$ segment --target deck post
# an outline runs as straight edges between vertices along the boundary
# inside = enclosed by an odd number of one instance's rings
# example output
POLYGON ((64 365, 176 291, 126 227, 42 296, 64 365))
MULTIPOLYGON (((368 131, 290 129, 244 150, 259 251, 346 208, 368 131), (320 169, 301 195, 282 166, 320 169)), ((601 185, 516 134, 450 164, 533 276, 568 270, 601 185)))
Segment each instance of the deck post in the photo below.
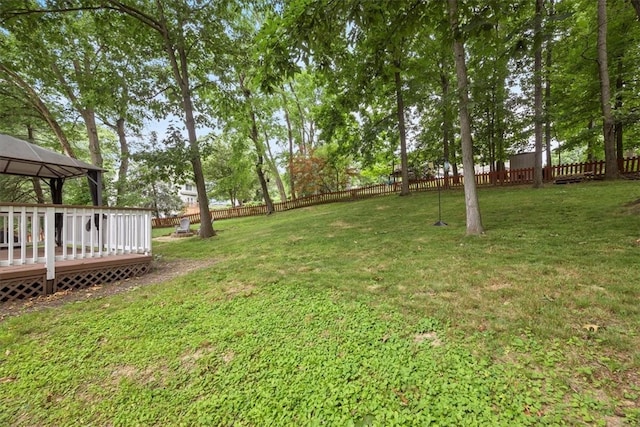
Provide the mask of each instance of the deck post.
POLYGON ((55 224, 56 208, 52 207, 46 207, 45 224, 45 261, 47 276, 47 280, 51 280, 55 279, 55 224))
POLYGON ((148 256, 151 252, 152 244, 152 229, 151 212, 147 211, 144 215, 144 225, 145 247, 144 254, 148 256))

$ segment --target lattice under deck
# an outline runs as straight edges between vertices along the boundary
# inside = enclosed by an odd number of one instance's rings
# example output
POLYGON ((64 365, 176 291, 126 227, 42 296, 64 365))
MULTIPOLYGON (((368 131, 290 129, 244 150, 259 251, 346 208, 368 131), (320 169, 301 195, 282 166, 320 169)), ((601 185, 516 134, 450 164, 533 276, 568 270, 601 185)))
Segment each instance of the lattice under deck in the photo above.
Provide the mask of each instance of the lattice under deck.
POLYGON ((42 274, 33 275, 0 280, 0 302, 4 302, 21 299, 26 299, 39 296, 44 294, 46 282, 46 275, 42 274))
POLYGON ((124 265, 117 265, 101 267, 96 266, 91 270, 60 272, 56 274, 56 279, 54 288, 54 292, 65 290, 73 290, 80 289, 104 283, 122 280, 132 277, 143 275, 149 271, 150 267, 148 262, 137 263, 124 265))

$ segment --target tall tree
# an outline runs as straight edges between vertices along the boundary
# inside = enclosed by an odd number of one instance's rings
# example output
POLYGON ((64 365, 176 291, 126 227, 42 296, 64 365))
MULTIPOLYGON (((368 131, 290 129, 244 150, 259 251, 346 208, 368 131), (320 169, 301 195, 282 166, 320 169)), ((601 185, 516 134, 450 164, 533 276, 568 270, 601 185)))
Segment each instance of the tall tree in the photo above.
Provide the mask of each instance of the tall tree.
POLYGON ((272 200, 269 193, 268 186, 263 167, 264 167, 265 155, 265 147, 260 137, 259 133, 257 120, 252 98, 252 93, 245 83, 246 76, 242 75, 239 78, 239 85, 246 102, 246 106, 250 120, 249 137, 253 143, 256 150, 257 159, 256 170, 262 191, 265 204, 267 210, 267 214, 271 214, 275 212, 272 200))
POLYGON ((603 128, 605 152, 605 178, 610 179, 614 179, 618 177, 618 166, 614 132, 615 124, 612 112, 611 103, 611 95, 608 65, 607 36, 607 4, 606 0, 598 0, 598 37, 597 49, 598 61, 598 68, 600 79, 600 96, 603 119, 603 128))
POLYGON ((534 72, 533 76, 534 80, 534 105, 535 149, 534 173, 533 188, 541 188, 543 184, 542 155, 543 131, 543 105, 542 100, 543 96, 542 87, 542 64, 543 36, 542 38, 543 4, 544 0, 536 0, 535 10, 534 39, 534 72))
MULTIPOLYGON (((552 60, 553 56, 552 52, 553 46, 553 28, 551 25, 547 25, 545 41, 546 56, 544 66, 545 74, 544 101, 545 146, 546 154, 547 179, 551 179, 552 164, 551 149, 551 132, 552 128, 551 111, 551 80, 552 60)), ((554 0, 548 0, 547 7, 547 14, 550 20, 555 16, 554 4, 554 0)))
POLYGON ((466 234, 471 235, 478 235, 484 232, 481 218, 476 186, 473 153, 473 145, 471 131, 471 122, 468 107, 469 103, 468 90, 468 82, 465 55, 464 38, 459 25, 458 8, 457 0, 448 0, 448 10, 451 30, 453 34, 453 43, 456 69, 458 93, 460 129, 462 144, 462 150, 464 174, 464 184, 466 215, 466 234))
MULTIPOLYGON (((161 0, 157 0, 153 6, 147 8, 145 4, 132 4, 117 0, 106 0, 107 5, 143 23, 156 33, 160 38, 181 104, 183 117, 188 137, 190 159, 197 191, 201 222, 200 236, 206 238, 214 235, 208 199, 202 166, 201 151, 198 141, 194 101, 193 67, 207 52, 215 57, 221 43, 225 42, 227 33, 224 28, 225 22, 223 15, 226 10, 226 2, 202 5, 183 2, 174 3, 161 0), (204 24, 212 25, 216 28, 207 28, 207 37, 201 37, 204 24), (201 57, 194 58, 197 54, 201 57)), ((207 73, 202 68, 199 75, 208 83, 207 73)), ((215 71, 210 69, 210 74, 215 71)))
POLYGON ((291 199, 294 200, 296 199, 295 179, 293 169, 294 145, 293 131, 289 111, 287 104, 287 100, 284 92, 284 88, 282 88, 281 96, 283 101, 283 107, 284 117, 287 129, 288 153, 288 168, 290 191, 291 199))

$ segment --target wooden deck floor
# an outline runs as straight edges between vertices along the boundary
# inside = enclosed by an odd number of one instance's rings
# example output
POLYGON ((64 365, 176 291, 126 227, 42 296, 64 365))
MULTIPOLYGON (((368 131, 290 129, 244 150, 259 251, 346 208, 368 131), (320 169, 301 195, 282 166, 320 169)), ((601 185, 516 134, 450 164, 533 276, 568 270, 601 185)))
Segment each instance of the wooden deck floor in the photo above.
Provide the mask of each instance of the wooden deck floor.
MULTIPOLYGON (((150 269, 152 256, 140 254, 128 254, 60 261, 55 261, 55 278, 51 280, 46 280, 46 266, 42 263, 37 263, 14 266, 0 266, 0 302, 50 294, 62 290, 73 290, 144 274, 150 269)), ((9 259, 9 252, 7 248, 0 248, 0 260, 5 261, 9 259)), ((20 258, 20 248, 14 250, 14 259, 20 258)), ((63 248, 56 248, 56 255, 63 255, 63 248)), ((40 247, 38 256, 44 256, 44 249, 40 247)), ((32 248, 28 248, 27 253, 33 258, 32 248)))

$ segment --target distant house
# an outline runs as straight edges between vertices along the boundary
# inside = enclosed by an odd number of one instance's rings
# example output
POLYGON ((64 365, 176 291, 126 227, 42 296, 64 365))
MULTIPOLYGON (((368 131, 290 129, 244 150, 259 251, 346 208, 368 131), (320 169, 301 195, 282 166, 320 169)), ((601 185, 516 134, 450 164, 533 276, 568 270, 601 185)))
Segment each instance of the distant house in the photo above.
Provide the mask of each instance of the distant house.
POLYGON ((194 183, 187 183, 182 185, 181 185, 178 191, 178 194, 183 203, 183 213, 187 214, 192 213, 198 212, 198 198, 197 191, 196 187, 194 183))

